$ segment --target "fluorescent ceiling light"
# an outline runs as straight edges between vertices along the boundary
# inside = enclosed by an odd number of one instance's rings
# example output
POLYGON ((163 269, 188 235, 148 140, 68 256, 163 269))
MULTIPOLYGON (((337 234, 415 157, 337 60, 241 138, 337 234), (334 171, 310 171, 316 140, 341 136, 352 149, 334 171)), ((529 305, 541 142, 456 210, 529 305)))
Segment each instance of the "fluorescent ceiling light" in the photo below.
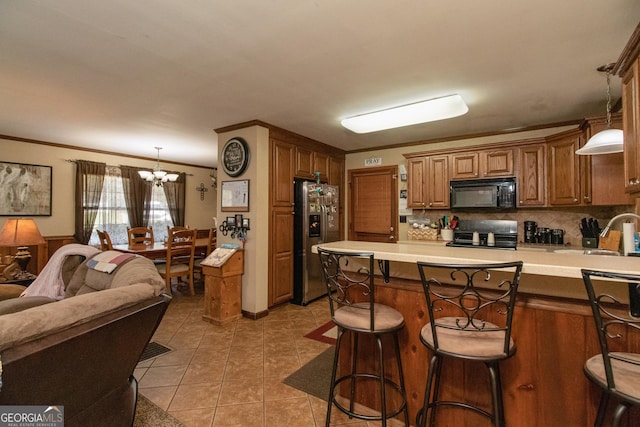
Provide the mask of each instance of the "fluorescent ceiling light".
POLYGON ((469 110, 461 96, 456 94, 392 108, 375 112, 347 118, 341 121, 342 125, 356 133, 365 133, 406 126, 456 117, 464 114, 469 110))

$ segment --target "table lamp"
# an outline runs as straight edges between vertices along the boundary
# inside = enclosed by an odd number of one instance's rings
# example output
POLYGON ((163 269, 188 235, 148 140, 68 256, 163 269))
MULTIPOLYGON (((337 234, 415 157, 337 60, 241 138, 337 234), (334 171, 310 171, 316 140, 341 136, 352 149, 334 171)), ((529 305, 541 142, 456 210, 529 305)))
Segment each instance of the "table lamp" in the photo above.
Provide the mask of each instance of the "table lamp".
POLYGON ((39 231, 33 219, 19 218, 17 219, 8 219, 0 232, 0 246, 17 247, 17 251, 14 258, 21 270, 16 279, 26 279, 33 278, 32 274, 25 270, 32 256, 29 251, 27 246, 32 245, 36 245, 46 243, 39 231))

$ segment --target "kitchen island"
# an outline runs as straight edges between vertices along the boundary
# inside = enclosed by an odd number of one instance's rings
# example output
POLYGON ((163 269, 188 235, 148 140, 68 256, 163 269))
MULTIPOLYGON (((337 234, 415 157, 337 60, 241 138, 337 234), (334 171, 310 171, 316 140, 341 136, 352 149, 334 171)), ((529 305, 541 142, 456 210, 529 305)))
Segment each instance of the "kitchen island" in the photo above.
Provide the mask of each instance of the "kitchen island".
MULTIPOLYGON (((543 248, 509 250, 449 247, 441 243, 381 243, 350 241, 342 241, 318 245, 328 249, 359 252, 373 252, 377 260, 389 261, 389 280, 387 284, 381 277, 376 279, 376 301, 395 307, 404 315, 406 326, 400 335, 410 420, 414 425, 416 412, 422 405, 429 353, 419 340, 419 330, 429 321, 421 284, 418 279, 416 261, 451 263, 491 263, 523 260, 524 264, 514 319, 513 336, 517 346, 516 355, 501 364, 506 419, 509 426, 580 426, 593 425, 600 394, 599 390, 587 379, 582 370, 584 362, 599 351, 591 311, 587 302, 580 270, 586 268, 640 274, 640 259, 632 257, 599 256, 557 252, 543 248)), ((490 407, 489 383, 483 365, 447 360, 443 368, 444 393, 453 398, 471 401, 490 407)), ((440 410, 437 425, 476 426, 491 425, 487 420, 467 411, 440 410)), ((640 342, 627 342, 622 346, 629 351, 640 352, 640 342)), ((640 413, 632 410, 629 425, 640 425, 640 413)), ((365 405, 372 400, 365 391, 359 399, 365 405)), ((373 354, 373 343, 364 343, 371 350, 359 354, 373 354)), ((364 364, 374 363, 364 357, 364 364)))

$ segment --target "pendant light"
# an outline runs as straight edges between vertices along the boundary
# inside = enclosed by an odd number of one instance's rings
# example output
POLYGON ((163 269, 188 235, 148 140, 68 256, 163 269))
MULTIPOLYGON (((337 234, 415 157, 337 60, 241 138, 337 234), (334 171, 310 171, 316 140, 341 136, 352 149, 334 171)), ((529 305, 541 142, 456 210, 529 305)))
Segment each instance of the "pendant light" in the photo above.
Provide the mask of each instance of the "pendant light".
POLYGON ((160 169, 159 157, 159 153, 162 148, 160 147, 153 147, 158 151, 157 156, 157 162, 156 167, 153 172, 146 170, 138 171, 141 178, 149 182, 153 183, 157 186, 161 186, 165 182, 173 182, 178 179, 179 175, 174 173, 169 173, 160 169))
POLYGON ((607 154, 623 152, 623 131, 619 129, 615 129, 611 128, 611 104, 610 81, 611 71, 614 65, 614 63, 598 67, 598 71, 606 73, 607 83, 607 128, 593 135, 582 148, 576 150, 576 154, 583 155, 592 155, 607 154))

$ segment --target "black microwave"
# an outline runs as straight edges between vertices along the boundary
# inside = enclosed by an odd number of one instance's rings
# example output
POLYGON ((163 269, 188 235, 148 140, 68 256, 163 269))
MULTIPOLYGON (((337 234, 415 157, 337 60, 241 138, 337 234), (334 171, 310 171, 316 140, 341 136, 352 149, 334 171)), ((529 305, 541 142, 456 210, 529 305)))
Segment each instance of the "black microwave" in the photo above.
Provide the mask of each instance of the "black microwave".
POLYGON ((479 209, 508 210, 516 208, 516 177, 499 178, 470 180, 454 180, 450 181, 450 209, 479 209))

